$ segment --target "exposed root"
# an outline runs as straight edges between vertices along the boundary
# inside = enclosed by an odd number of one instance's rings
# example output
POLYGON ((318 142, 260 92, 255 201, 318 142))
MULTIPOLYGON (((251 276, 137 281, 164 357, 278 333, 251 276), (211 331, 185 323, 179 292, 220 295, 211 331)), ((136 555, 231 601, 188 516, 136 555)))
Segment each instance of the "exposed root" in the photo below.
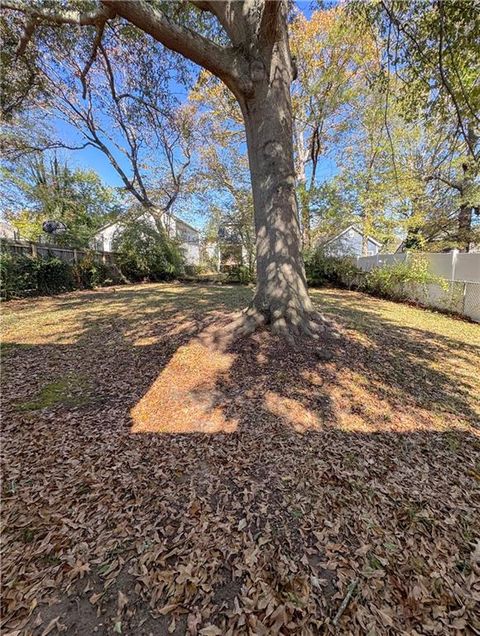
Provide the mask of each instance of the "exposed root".
POLYGON ((286 312, 274 312, 272 316, 271 328, 272 332, 283 337, 293 345, 297 336, 304 336, 317 340, 328 332, 335 337, 336 335, 336 330, 333 322, 325 318, 318 311, 301 311, 288 309, 286 312))
POLYGON ((298 337, 306 337, 317 340, 328 333, 329 337, 338 338, 338 332, 332 320, 326 318, 317 311, 301 311, 289 309, 283 311, 263 312, 252 305, 246 309, 231 322, 227 325, 221 327, 217 326, 212 326, 200 334, 199 338, 202 344, 223 350, 239 339, 250 335, 260 328, 265 327, 270 328, 273 333, 284 338, 293 346, 298 337))

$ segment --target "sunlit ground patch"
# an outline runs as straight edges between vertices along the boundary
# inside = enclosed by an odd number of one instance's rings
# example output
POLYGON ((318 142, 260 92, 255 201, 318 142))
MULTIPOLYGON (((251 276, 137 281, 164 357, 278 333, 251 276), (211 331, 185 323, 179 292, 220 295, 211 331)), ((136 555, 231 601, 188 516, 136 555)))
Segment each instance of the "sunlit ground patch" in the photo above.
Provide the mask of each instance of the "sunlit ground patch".
POLYGON ((317 430, 321 429, 322 425, 322 421, 317 414, 313 413, 302 405, 298 400, 287 398, 273 392, 268 392, 265 397, 266 406, 269 411, 289 424, 297 432, 303 432, 310 429, 317 430))
POLYGON ((132 424, 132 432, 183 433, 205 433, 232 432, 236 430, 237 423, 225 417, 219 395, 214 388, 219 375, 229 370, 234 358, 233 354, 226 354, 212 350, 197 342, 193 341, 178 349, 168 364, 138 404, 131 410, 132 424))

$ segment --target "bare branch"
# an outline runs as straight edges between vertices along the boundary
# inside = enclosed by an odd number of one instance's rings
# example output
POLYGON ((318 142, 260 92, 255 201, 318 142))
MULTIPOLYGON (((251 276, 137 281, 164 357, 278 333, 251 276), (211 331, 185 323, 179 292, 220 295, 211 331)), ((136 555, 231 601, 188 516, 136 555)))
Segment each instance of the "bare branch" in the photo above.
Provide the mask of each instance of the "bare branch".
POLYGON ((113 11, 102 5, 95 11, 89 12, 82 12, 74 10, 65 10, 39 9, 19 0, 2 0, 2 8, 22 13, 33 18, 58 24, 67 24, 85 26, 90 25, 94 26, 110 17, 113 11))
POLYGON ((103 22, 96 25, 96 33, 92 48, 92 50, 88 60, 80 76, 81 84, 82 82, 83 91, 82 96, 84 100, 86 98, 87 88, 86 79, 89 71, 96 58, 98 48, 101 44, 107 18, 103 22))
POLYGON ((105 68, 111 94, 116 107, 117 117, 118 124, 123 132, 129 146, 130 150, 128 157, 132 166, 135 179, 140 189, 143 198, 146 202, 148 198, 147 192, 138 166, 138 144, 134 133, 132 134, 127 124, 125 123, 121 106, 116 90, 114 73, 106 51, 100 42, 99 47, 105 64, 105 68))
POLYGON ((34 17, 29 17, 26 22, 25 29, 17 47, 15 55, 17 59, 23 55, 34 33, 38 18, 34 17))
POLYGON ((5 139, 0 140, 0 150, 7 161, 14 161, 24 156, 31 154, 35 154, 56 149, 81 150, 89 146, 94 145, 89 142, 76 146, 70 145, 60 141, 55 141, 35 144, 29 143, 23 143, 23 139, 15 140, 17 144, 12 146, 11 139, 8 137, 5 139))

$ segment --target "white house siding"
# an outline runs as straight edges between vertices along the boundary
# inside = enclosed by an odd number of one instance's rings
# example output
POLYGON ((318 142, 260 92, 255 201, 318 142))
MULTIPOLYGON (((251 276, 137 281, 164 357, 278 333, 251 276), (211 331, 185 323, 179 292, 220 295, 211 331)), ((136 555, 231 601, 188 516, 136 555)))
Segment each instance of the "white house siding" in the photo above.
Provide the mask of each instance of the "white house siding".
POLYGON ((123 226, 123 225, 119 223, 115 223, 115 224, 108 226, 99 232, 94 238, 93 243, 93 247, 99 250, 109 252, 113 251, 113 243, 115 235, 123 226))
POLYGON ((179 219, 174 219, 175 225, 175 235, 179 239, 185 258, 186 265, 200 265, 200 247, 199 232, 179 219))
MULTIPOLYGON (((361 256, 363 253, 363 238, 361 232, 352 227, 332 240, 325 244, 324 249, 325 253, 331 256, 361 256)), ((368 255, 376 255, 379 250, 379 245, 369 237, 367 243, 368 255)))
MULTIPOLYGON (((178 238, 182 249, 184 252, 187 265, 198 265, 200 261, 199 232, 195 229, 173 216, 169 216, 165 223, 166 231, 171 238, 178 238)), ((109 252, 113 251, 114 241, 125 225, 120 221, 104 228, 96 234, 92 242, 92 248, 109 252)), ((153 215, 146 213, 137 219, 156 227, 153 215)))
POLYGON ((181 247, 184 253, 185 261, 186 265, 199 265, 200 261, 200 245, 191 243, 182 243, 181 247))
POLYGON ((0 237, 9 240, 18 240, 20 237, 19 232, 13 226, 6 222, 0 220, 0 237))

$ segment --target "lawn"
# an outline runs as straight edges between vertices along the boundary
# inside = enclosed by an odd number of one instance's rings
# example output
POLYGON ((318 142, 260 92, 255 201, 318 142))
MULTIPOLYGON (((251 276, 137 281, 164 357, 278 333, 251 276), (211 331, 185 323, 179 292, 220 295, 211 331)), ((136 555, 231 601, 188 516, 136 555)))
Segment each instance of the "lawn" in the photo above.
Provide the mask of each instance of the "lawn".
POLYGON ((314 302, 337 323, 340 338, 301 342, 295 350, 263 331, 222 351, 212 350, 201 335, 245 305, 252 293, 248 288, 157 284, 68 294, 61 297, 14 301, 3 306, 2 371, 3 397, 3 634, 149 634, 232 635, 343 634, 394 635, 480 633, 476 603, 480 600, 479 454, 478 435, 479 416, 480 326, 434 313, 341 290, 313 291, 314 302), (337 615, 349 589, 354 590, 343 612, 337 615))

